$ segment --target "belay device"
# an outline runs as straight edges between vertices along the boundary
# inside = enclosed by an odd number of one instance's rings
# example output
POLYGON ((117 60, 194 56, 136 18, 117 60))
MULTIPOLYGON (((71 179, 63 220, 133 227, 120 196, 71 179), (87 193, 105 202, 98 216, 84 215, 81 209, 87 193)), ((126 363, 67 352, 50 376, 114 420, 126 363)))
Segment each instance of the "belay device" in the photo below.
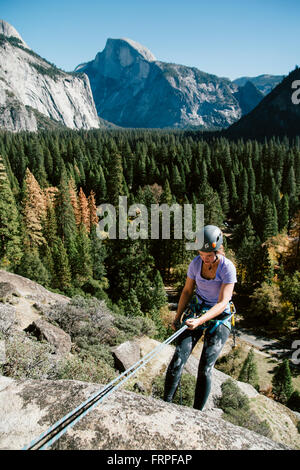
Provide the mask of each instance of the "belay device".
MULTIPOLYGON (((182 315, 180 320, 181 326, 185 326, 187 319, 192 319, 199 318, 209 310, 212 306, 206 305, 204 301, 200 302, 197 296, 194 296, 191 301, 189 306, 182 315)), ((235 307, 232 301, 230 301, 230 312, 224 318, 220 319, 216 319, 214 318, 197 327, 196 329, 208 329, 209 333, 213 333, 217 327, 221 324, 223 324, 229 328, 234 327, 234 319, 235 307)), ((235 338, 234 341, 235 344, 235 338)))

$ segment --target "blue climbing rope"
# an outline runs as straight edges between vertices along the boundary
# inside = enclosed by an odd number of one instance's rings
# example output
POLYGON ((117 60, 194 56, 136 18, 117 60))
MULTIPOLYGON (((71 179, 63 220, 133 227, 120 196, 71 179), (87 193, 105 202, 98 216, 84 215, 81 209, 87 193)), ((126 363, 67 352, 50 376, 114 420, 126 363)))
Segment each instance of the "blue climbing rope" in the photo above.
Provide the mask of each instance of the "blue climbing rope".
POLYGON ((166 340, 151 351, 116 378, 99 391, 96 392, 45 431, 23 448, 22 450, 45 450, 61 437, 66 431, 72 427, 88 413, 122 385, 142 367, 146 365, 150 360, 160 352, 162 348, 174 341, 182 332, 188 328, 186 324, 166 340))

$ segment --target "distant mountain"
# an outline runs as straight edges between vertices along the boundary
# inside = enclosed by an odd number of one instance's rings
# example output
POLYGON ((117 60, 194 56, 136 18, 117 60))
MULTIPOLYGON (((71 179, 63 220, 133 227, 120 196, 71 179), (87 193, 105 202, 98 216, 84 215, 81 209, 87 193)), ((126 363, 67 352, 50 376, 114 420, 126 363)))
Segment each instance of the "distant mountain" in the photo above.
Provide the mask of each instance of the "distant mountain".
POLYGON ((248 114, 235 123, 225 131, 225 135, 232 136, 250 138, 259 138, 275 136, 285 136, 293 137, 300 134, 300 104, 293 103, 292 96, 296 94, 296 89, 292 87, 293 82, 300 80, 300 70, 298 67, 286 77, 248 114))
POLYGON ((96 55, 95 59, 91 61, 78 66, 74 71, 86 73, 89 77, 96 107, 99 116, 122 127, 169 128, 186 128, 215 129, 226 128, 241 117, 244 109, 250 110, 257 104, 260 95, 251 88, 249 96, 245 97, 250 86, 239 93, 239 87, 228 79, 215 76, 187 66, 161 62, 145 47, 129 39, 108 39, 104 50, 96 55), (254 102, 250 104, 253 97, 254 102))
POLYGON ((93 99, 88 78, 85 74, 66 73, 54 66, 31 50, 23 40, 17 31, 5 21, 0 20, 0 127, 13 131, 25 130, 34 131, 43 128, 54 128, 65 126, 74 129, 86 129, 103 127, 98 118, 93 99))
POLYGON ((260 91, 265 95, 269 93, 276 86, 281 82, 284 77, 283 75, 274 75, 264 74, 254 77, 241 77, 234 80, 232 81, 235 83, 239 86, 244 86, 247 82, 251 82, 260 91))
POLYGON ((13 131, 47 129, 66 127, 73 129, 109 128, 114 127, 203 129, 209 130, 226 128, 238 120, 257 105, 262 96, 255 86, 247 83, 240 86, 226 78, 206 73, 195 68, 176 64, 161 62, 145 47, 130 39, 108 39, 104 50, 96 55, 95 60, 79 65, 73 73, 66 73, 32 51, 12 25, 0 19, 0 128, 13 131))
POLYGON ((262 100, 264 96, 262 92, 258 90, 254 84, 249 81, 247 81, 244 85, 239 87, 237 92, 233 94, 238 101, 241 107, 242 115, 244 115, 248 113, 262 100))

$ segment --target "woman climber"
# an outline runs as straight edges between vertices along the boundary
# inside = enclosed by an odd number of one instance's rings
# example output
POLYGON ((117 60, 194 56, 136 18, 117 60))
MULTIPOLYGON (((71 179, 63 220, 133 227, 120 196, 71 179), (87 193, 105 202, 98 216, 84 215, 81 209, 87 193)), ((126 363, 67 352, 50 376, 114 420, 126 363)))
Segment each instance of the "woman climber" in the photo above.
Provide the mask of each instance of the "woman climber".
POLYGON ((193 349, 205 330, 203 348, 199 364, 195 391, 194 408, 202 410, 210 393, 212 372, 215 363, 230 333, 231 325, 231 299, 236 279, 236 270, 234 264, 225 257, 223 249, 223 238, 221 230, 217 227, 212 225, 207 225, 202 230, 202 236, 198 238, 204 242, 198 252, 200 254, 192 260, 188 268, 186 282, 180 297, 176 314, 172 327, 175 331, 180 325, 183 312, 187 316, 200 314, 199 318, 191 318, 184 321, 188 328, 179 337, 175 352, 166 373, 164 396, 164 401, 171 402, 179 384, 184 366, 193 349), (195 294, 191 302, 190 301, 195 289, 195 294), (185 311, 188 304, 189 308, 185 311))

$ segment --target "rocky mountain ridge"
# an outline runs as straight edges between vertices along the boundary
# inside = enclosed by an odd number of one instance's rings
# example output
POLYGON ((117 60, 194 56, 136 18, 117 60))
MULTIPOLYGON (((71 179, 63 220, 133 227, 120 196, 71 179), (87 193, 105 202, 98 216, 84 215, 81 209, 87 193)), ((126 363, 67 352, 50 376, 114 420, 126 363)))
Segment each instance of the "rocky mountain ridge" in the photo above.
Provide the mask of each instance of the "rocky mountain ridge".
POLYGON ((60 126, 66 126, 72 129, 84 129, 99 128, 100 124, 95 107, 88 78, 85 74, 76 75, 64 72, 40 57, 30 49, 13 27, 4 21, 0 20, 0 128, 12 131, 18 131, 22 130, 35 131, 40 128, 60 126))
POLYGON ((227 128, 255 107, 276 81, 276 77, 266 76, 250 78, 242 77, 234 81, 204 72, 196 68, 177 64, 161 62, 144 46, 128 38, 118 39, 108 39, 104 50, 96 55, 94 60, 80 64, 73 73, 66 73, 33 52, 12 25, 0 19, 0 128, 12 131, 67 128, 80 129, 125 127, 142 128, 168 128, 214 130, 227 128))
MULTIPOLYGON (((239 119, 242 115, 243 109, 239 101, 239 87, 228 79, 209 74, 192 67, 158 61, 147 48, 131 40, 109 38, 103 51, 98 53, 94 60, 78 66, 74 71, 86 73, 89 77, 98 115, 122 127, 169 128, 185 128, 218 129, 226 127, 239 119)), ((264 97, 256 88, 256 94, 250 93, 248 100, 248 109, 252 109, 264 97)), ((248 92, 245 88, 244 94, 248 92)))
POLYGON ((277 75, 264 74, 254 77, 240 77, 232 81, 235 83, 239 86, 243 86, 248 82, 252 83, 261 93, 265 96, 272 91, 272 89, 276 86, 283 80, 284 76, 282 75, 277 75))
POLYGON ((2 35, 8 38, 16 38, 20 43, 25 48, 30 50, 30 48, 25 42, 15 28, 11 25, 3 20, 0 20, 0 35, 2 35))

